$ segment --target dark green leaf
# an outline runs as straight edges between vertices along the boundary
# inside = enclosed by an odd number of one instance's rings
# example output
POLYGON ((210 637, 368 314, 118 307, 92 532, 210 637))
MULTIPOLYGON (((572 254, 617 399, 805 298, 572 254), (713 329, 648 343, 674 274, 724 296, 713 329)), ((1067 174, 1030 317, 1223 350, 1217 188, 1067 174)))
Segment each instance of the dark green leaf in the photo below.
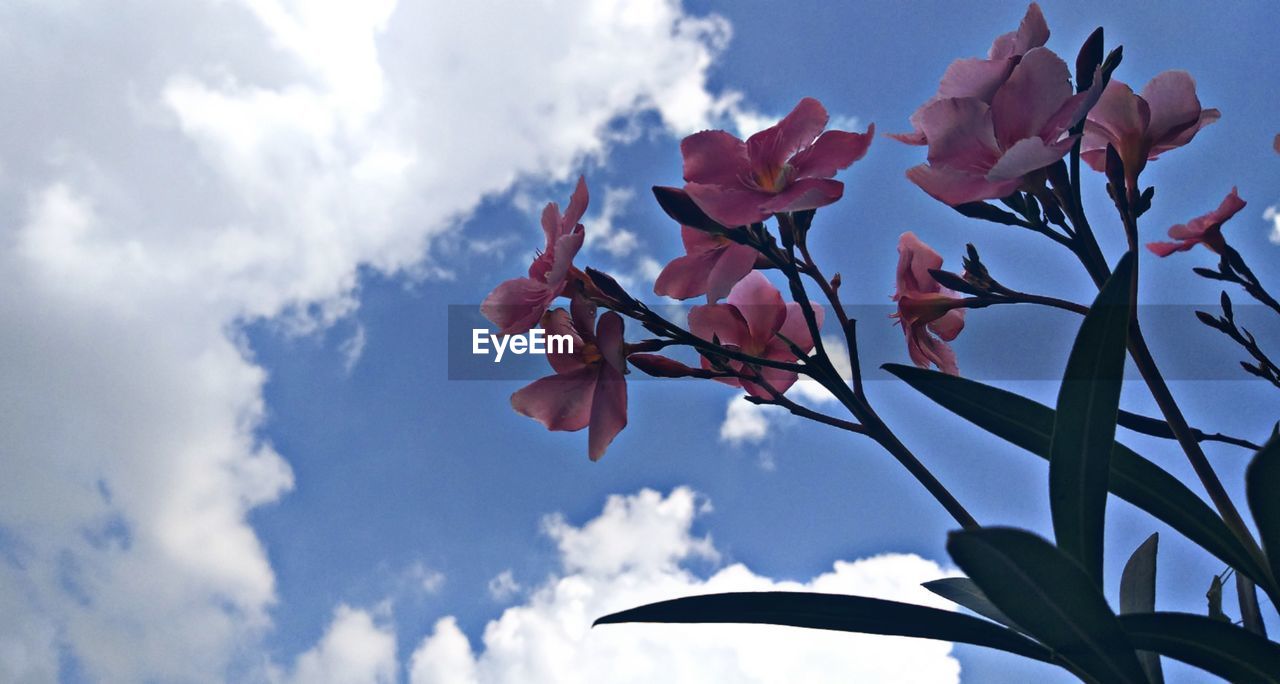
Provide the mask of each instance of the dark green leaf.
MULTIPOLYGON (((1120 614, 1138 613, 1150 613, 1155 611, 1156 564, 1158 544, 1158 533, 1152 535, 1135 550, 1124 567, 1121 578, 1119 597, 1120 614)), ((1160 684, 1163 680, 1162 671, 1158 654, 1150 651, 1139 651, 1137 655, 1149 680, 1154 684, 1160 684)))
POLYGON ((1160 612, 1144 614, 1121 615, 1120 621, 1135 646, 1144 650, 1156 652, 1200 668, 1233 682, 1257 682, 1280 683, 1280 646, 1234 625, 1197 615, 1183 613, 1160 612))
MULTIPOLYGON (((1270 585, 1269 575, 1211 509, 1187 487, 1161 468, 1119 443, 1114 443, 1111 457, 1109 487, 1112 493, 1142 509, 1173 528, 1212 554, 1265 587, 1270 585)), ((884 368, 936 402, 978 426, 1043 458, 1048 457, 1055 412, 1044 405, 1013 393, 971 380, 934 371, 889 363, 884 368)))
POLYGON ((992 602, 1017 624, 1077 669, 1100 682, 1140 684, 1147 681, 1131 643, 1098 587, 1084 570, 1071 558, 1042 538, 1021 529, 989 527, 950 533, 947 547, 950 555, 992 602))
POLYGON ((1246 471, 1246 489, 1248 502, 1261 538, 1263 548, 1270 561, 1271 570, 1274 576, 1280 577, 1280 437, 1274 435, 1254 457, 1246 471))
POLYGON ((1049 489, 1054 532, 1058 547, 1080 564, 1100 588, 1102 580, 1104 527, 1110 457, 1114 441, 1124 370, 1134 258, 1131 251, 1122 258, 1094 301, 1079 330, 1068 361, 1058 396, 1050 450, 1049 489))
POLYGON ((950 577, 923 583, 923 587, 944 598, 968 609, 982 616, 1005 625, 1014 629, 1019 629, 1015 623, 990 601, 971 579, 964 577, 950 577))
POLYGON ((1051 663, 1051 654, 1042 646, 1006 628, 968 615, 922 606, 865 597, 801 592, 740 592, 689 597, 659 602, 619 612, 597 619, 596 625, 633 622, 680 623, 727 623, 768 624, 874 634, 915 637, 965 643, 988 647, 1051 663))

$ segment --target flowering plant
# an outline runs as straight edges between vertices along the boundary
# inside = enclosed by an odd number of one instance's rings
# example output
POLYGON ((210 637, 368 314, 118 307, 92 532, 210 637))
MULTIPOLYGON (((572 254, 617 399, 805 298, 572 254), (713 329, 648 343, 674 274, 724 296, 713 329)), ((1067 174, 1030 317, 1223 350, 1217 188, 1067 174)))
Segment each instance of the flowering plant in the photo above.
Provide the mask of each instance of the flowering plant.
MULTIPOLYGON (((573 265, 586 230, 580 223, 588 201, 585 181, 580 181, 564 214, 552 203, 543 215, 546 244, 525 276, 502 283, 486 299, 482 311, 506 334, 536 325, 575 340, 574 353, 549 355, 554 373, 515 393, 511 405, 552 430, 589 430, 589 457, 597 461, 626 423, 626 377, 631 368, 659 378, 706 378, 743 389, 749 400, 871 439, 905 467, 956 521, 946 549, 967 577, 931 581, 925 587, 972 611, 972 615, 864 597, 782 592, 723 594, 671 600, 603 617, 597 623, 642 622, 766 623, 966 642, 1052 663, 1089 682, 1162 682, 1161 656, 1180 660, 1231 681, 1280 681, 1280 644, 1267 639, 1258 592, 1280 606, 1280 437, 1274 432, 1263 445, 1190 427, 1149 348, 1137 313, 1140 249, 1139 221, 1152 205, 1155 188, 1141 186, 1146 164, 1189 142, 1220 113, 1202 107, 1189 74, 1160 73, 1138 95, 1114 77, 1123 51, 1104 52, 1102 28, 1088 37, 1076 58, 1074 79, 1064 59, 1045 47, 1050 29, 1034 3, 1018 29, 996 39, 985 59, 958 60, 947 69, 936 94, 911 117, 912 131, 890 137, 927 148, 926 163, 906 171, 907 179, 963 216, 1041 234, 1083 267, 1099 291, 1088 305, 1010 288, 997 280, 971 244, 960 273, 943 270, 943 258, 910 231, 899 238, 895 315, 914 366, 887 364, 883 368, 928 398, 994 435, 1048 460, 1053 541, 1023 529, 982 526, 878 415, 864 386, 856 325, 842 301, 842 278, 827 275, 809 249, 818 211, 840 200, 846 187, 834 177, 865 156, 875 134, 827 130, 828 114, 819 101, 806 97, 780 122, 743 141, 722 130, 697 133, 682 141, 684 188, 654 187, 654 197, 680 229, 686 254, 671 261, 656 279, 654 293, 678 299, 704 298, 681 325, 649 307, 605 272, 573 265), (1082 316, 1054 408, 963 376, 952 343, 970 322, 965 310, 1025 303, 1062 309, 1082 316), (1225 563, 1234 575, 1239 624, 1224 618, 1221 575, 1213 580, 1208 615, 1156 611, 1157 536, 1153 535, 1126 561, 1116 608, 1102 592, 1107 494, 1125 499, 1225 563), (1168 440, 1185 455, 1209 498, 1207 503, 1169 472, 1115 440, 1118 426, 1168 440), (1256 537, 1200 446, 1215 440, 1256 452, 1246 474, 1246 493, 1256 537), (1085 214, 1080 189, 1097 178, 1104 182, 1129 249, 1115 260, 1105 255, 1085 214), (1126 358, 1130 358, 1161 412, 1157 418, 1120 408, 1126 358), (800 376, 817 382, 837 399, 847 417, 815 410, 786 394, 800 376), (847 379, 822 328, 832 318, 847 354, 847 379), (695 367, 660 352, 681 346, 697 351, 695 367), (628 341, 625 318, 651 335, 628 341)), ((1151 241, 1148 251, 1161 258, 1202 245, 1221 257, 1217 269, 1195 268, 1200 276, 1236 285, 1279 315, 1280 307, 1224 235, 1223 226, 1244 204, 1234 189, 1216 210, 1168 230, 1175 242, 1151 241)), ((1280 387, 1280 369, 1237 320, 1228 293, 1222 292, 1222 315, 1197 314, 1250 354, 1243 369, 1280 387)))

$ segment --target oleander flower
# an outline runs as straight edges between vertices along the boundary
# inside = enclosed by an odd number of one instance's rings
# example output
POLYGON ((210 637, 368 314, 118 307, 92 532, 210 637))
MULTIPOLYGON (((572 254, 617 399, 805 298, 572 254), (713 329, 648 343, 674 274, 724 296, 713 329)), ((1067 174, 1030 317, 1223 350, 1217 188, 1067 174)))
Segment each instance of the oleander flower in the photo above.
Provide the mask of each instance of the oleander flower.
POLYGON ((555 202, 547 204, 540 218, 546 240, 544 250, 536 256, 529 268, 527 277, 510 279, 497 286, 486 298, 481 306, 481 313, 499 328, 499 333, 504 335, 524 333, 538 323, 553 301, 564 293, 573 270, 573 259, 582 246, 585 234, 583 226, 579 223, 586 210, 589 199, 585 178, 580 177, 563 216, 555 202))
POLYGON ((592 461, 598 460, 627 422, 626 367, 622 317, 610 310, 596 319, 596 306, 584 298, 573 297, 568 311, 562 308, 546 312, 541 321, 548 335, 567 335, 573 340, 572 351, 549 350, 547 357, 556 374, 540 379, 514 393, 510 403, 517 412, 535 419, 552 431, 575 431, 588 428, 588 453, 592 461))
POLYGON ((681 236, 687 254, 669 262, 656 279, 654 286, 654 293, 682 300, 705 294, 709 302, 713 303, 725 297, 734 285, 753 270, 757 255, 756 250, 749 246, 736 243, 724 236, 710 233, 685 226, 681 226, 681 236))
POLYGON ((1188 251, 1198 244, 1202 244, 1213 252, 1220 254, 1225 251, 1226 243, 1221 232, 1222 225, 1247 205, 1239 196, 1234 187, 1215 210, 1194 219, 1185 224, 1179 224, 1169 228, 1168 235, 1176 242, 1152 242, 1147 244, 1148 249, 1158 256, 1165 257, 1176 252, 1188 251))
POLYGON ((956 60, 945 71, 935 95, 924 103, 909 119, 914 129, 911 133, 889 134, 892 138, 908 144, 923 145, 928 143, 927 135, 922 128, 921 119, 926 108, 937 101, 953 98, 975 98, 989 105, 999 88, 1007 81, 1018 62, 1030 49, 1045 46, 1050 34, 1039 5, 1031 2, 1017 30, 997 37, 991 46, 987 58, 971 58, 956 60))
POLYGON ((681 144, 685 191, 706 214, 724 226, 735 227, 761 221, 773 214, 819 208, 840 200, 844 184, 833 179, 835 173, 863 157, 874 136, 874 124, 861 134, 834 130, 823 132, 829 117, 824 107, 814 98, 805 98, 776 125, 754 134, 745 142, 722 130, 704 131, 686 137, 681 144))
POLYGON ((906 176, 936 199, 953 206, 971 202, 1008 196, 1024 184, 1024 177, 1061 159, 1072 147, 1076 138, 1068 130, 1082 119, 1101 94, 1100 80, 1085 92, 1075 94, 1067 64, 1053 52, 1040 46, 1027 50, 987 102, 979 97, 954 97, 935 100, 920 111, 918 123, 928 143, 928 163, 911 168, 906 176))
POLYGON ((944 259, 910 231, 900 237, 898 246, 899 260, 896 273, 896 292, 891 298, 898 303, 898 312, 892 315, 903 328, 910 358, 918 367, 926 368, 932 365, 949 374, 958 375, 958 367, 955 354, 948 342, 954 340, 963 329, 965 309, 957 307, 960 297, 952 291, 941 286, 928 271, 941 268, 944 259))
POLYGON ((1081 158, 1095 170, 1105 172, 1106 158, 1105 150, 1108 144, 1115 148, 1125 167, 1126 181, 1130 188, 1136 188, 1136 180, 1148 161, 1157 159, 1160 154, 1189 143, 1201 129, 1219 119, 1221 113, 1216 109, 1203 109, 1197 96, 1194 79, 1185 71, 1170 70, 1157 75, 1143 89, 1141 95, 1135 94, 1128 85, 1112 79, 1087 117, 1082 145, 1081 158))
MULTIPOLYGON (((785 303, 778 290, 759 271, 752 271, 734 286, 723 304, 707 304, 693 307, 688 315, 689 329, 704 340, 718 339, 721 344, 752 356, 786 362, 796 361, 796 357, 784 337, 806 353, 813 348, 814 342, 799 303, 785 303)), ((797 379, 795 372, 762 366, 759 373, 771 387, 779 392, 785 392, 797 379)), ((739 387, 756 397, 771 398, 772 394, 758 383, 732 378, 720 378, 722 382, 739 387)), ((734 360, 728 363, 729 368, 737 372, 745 372, 745 363, 734 360)), ((825 312, 820 305, 813 304, 816 321, 820 326, 825 312)), ((711 362, 704 357, 701 363, 705 369, 713 369, 711 362)))

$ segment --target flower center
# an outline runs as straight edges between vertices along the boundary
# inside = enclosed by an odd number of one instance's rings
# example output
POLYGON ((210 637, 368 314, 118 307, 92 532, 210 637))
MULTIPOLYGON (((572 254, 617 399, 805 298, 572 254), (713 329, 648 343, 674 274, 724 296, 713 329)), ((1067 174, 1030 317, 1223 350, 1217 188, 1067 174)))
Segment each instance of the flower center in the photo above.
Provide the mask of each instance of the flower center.
POLYGON ((757 171, 754 178, 756 185, 763 191, 774 193, 781 191, 786 186, 791 169, 789 165, 783 164, 782 166, 774 168, 764 168, 757 171))

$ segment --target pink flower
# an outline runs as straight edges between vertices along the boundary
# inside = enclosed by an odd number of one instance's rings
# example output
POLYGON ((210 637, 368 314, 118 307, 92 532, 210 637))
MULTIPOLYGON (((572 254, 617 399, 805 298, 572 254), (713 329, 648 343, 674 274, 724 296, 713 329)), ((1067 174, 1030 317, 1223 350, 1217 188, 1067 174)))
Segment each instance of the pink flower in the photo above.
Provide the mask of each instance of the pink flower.
POLYGON ((1148 249, 1160 257, 1165 257, 1176 252, 1187 251, 1201 243, 1214 252, 1220 254, 1225 250, 1226 243, 1221 233, 1222 225, 1247 205, 1239 196, 1235 187, 1225 198, 1218 208, 1185 224, 1175 225, 1168 230, 1169 237, 1174 238, 1178 242, 1152 242, 1147 244, 1148 249))
POLYGON ((589 198, 585 179, 580 176, 565 214, 561 215, 557 203, 548 203, 543 212, 541 221, 546 240, 544 251, 536 256, 529 269, 527 277, 510 279, 502 283, 489 294, 481 305, 481 313, 499 328, 499 333, 504 335, 524 333, 537 324, 552 302, 563 294, 573 267, 573 258, 583 245, 584 229, 579 222, 585 212, 589 198))
POLYGON ((936 101, 953 98, 975 98, 989 105, 1000 87, 1007 81, 1021 57, 1031 49, 1044 46, 1050 33, 1040 9, 1036 3, 1031 3, 1017 30, 1000 36, 993 42, 987 59, 974 58, 955 60, 947 69, 942 78, 936 95, 919 108, 910 118, 914 131, 906 134, 889 134, 892 138, 908 144, 925 145, 929 141, 920 123, 924 110, 936 101))
POLYGON ((570 311, 556 309, 545 314, 541 322, 548 335, 569 335, 573 342, 572 351, 546 354, 556 374, 535 381, 512 395, 511 404, 517 412, 535 419, 552 431, 575 431, 588 427, 589 458, 594 461, 599 459, 613 439, 626 425, 627 400, 625 378, 626 367, 623 334, 623 319, 616 312, 606 312, 595 322, 596 307, 583 297, 573 297, 570 311))
POLYGON ((955 339, 964 327, 964 309, 955 307, 961 298, 952 291, 939 285, 928 271, 941 268, 943 260, 939 254, 920 240, 910 231, 900 237, 898 248, 899 256, 896 277, 896 292, 891 298, 898 303, 898 313, 892 315, 903 328, 910 358, 918 367, 927 368, 932 364, 948 374, 959 375, 955 354, 948 342, 955 339))
MULTIPOLYGON (((706 340, 718 339, 721 344, 752 356, 786 362, 795 361, 796 357, 782 337, 789 339, 806 353, 815 346, 800 305, 796 303, 784 303, 779 291, 760 272, 752 271, 732 288, 724 304, 699 305, 692 308, 688 318, 690 331, 706 340)), ((794 372, 762 366, 761 375, 777 392, 784 392, 798 379, 794 372)), ((736 387, 741 387, 754 396, 772 398, 771 393, 761 385, 745 380, 724 377, 721 381, 736 387)), ((751 375, 742 362, 730 361, 728 365, 733 370, 751 375)), ((813 312, 820 326, 825 312, 815 303, 813 312)), ((712 364, 704 357, 701 363, 705 369, 713 369, 712 364)))
POLYGON ((1105 172, 1105 148, 1109 144, 1115 148, 1124 164, 1128 185, 1136 188, 1136 180, 1148 161, 1156 159, 1160 154, 1189 143, 1200 129, 1218 120, 1221 113, 1216 109, 1202 109, 1192 77, 1184 71, 1166 71, 1153 78, 1144 88, 1141 95, 1135 95, 1128 85, 1112 79, 1086 120, 1081 157, 1095 170, 1105 172))
POLYGON ((687 254, 670 262, 657 277, 654 287, 654 293, 684 300, 699 295, 706 294, 708 301, 713 303, 726 296, 734 285, 753 270, 757 254, 756 250, 749 246, 736 243, 726 237, 710 233, 686 226, 681 226, 681 236, 687 254))
POLYGON ((977 96, 937 99, 918 112, 918 124, 928 142, 928 164, 909 169, 906 176, 934 198, 953 206, 981 200, 1005 197, 1019 188, 1027 175, 1060 160, 1076 141, 1067 132, 1087 113, 1101 92, 1099 81, 1089 90, 1075 95, 1067 65, 1050 50, 1038 46, 1027 51, 987 101, 977 96))
POLYGON ((721 130, 699 132, 685 138, 681 144, 686 191, 703 211, 719 223, 731 227, 762 221, 772 214, 818 208, 835 202, 842 197, 843 184, 833 179, 835 173, 863 157, 874 136, 874 124, 863 134, 832 130, 823 133, 829 114, 817 99, 805 98, 777 125, 754 134, 745 142, 721 130))

